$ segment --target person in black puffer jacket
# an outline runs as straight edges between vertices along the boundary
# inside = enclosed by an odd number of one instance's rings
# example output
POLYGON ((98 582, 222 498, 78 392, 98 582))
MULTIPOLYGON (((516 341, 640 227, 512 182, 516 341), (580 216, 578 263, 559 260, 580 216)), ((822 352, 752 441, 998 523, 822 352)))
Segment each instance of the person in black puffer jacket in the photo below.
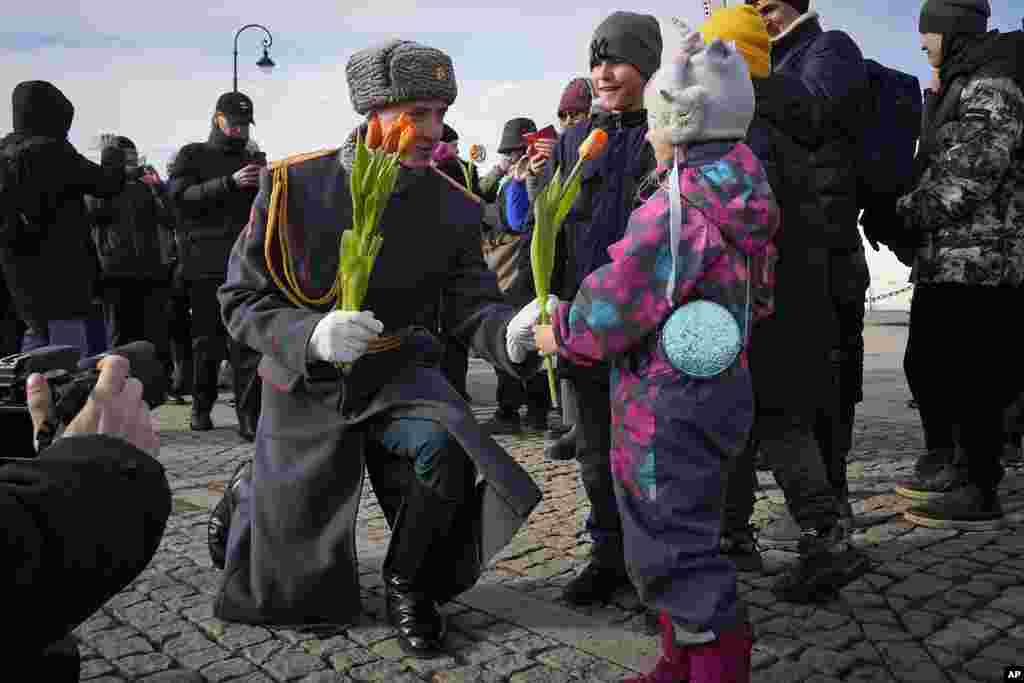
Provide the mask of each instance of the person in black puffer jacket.
POLYGON ((103 351, 88 334, 86 321, 93 313, 94 283, 97 273, 84 200, 84 194, 109 197, 119 194, 125 181, 124 162, 106 169, 81 155, 67 139, 74 114, 74 106, 58 88, 46 81, 27 81, 17 84, 12 95, 13 131, 0 141, 0 153, 15 159, 18 169, 17 193, 22 218, 17 234, 0 244, 0 264, 17 316, 30 327, 21 346, 27 351, 49 343, 73 345, 89 356, 103 351))
POLYGON ((225 280, 228 257, 237 237, 249 221, 252 203, 257 193, 260 173, 265 165, 265 157, 248 149, 249 127, 253 122, 253 107, 250 97, 234 91, 218 98, 208 142, 188 144, 179 151, 169 172, 170 194, 179 215, 179 275, 185 281, 192 313, 193 376, 192 429, 202 431, 213 429, 210 412, 217 395, 218 366, 226 351, 230 350, 240 436, 252 441, 259 413, 259 380, 256 371, 260 355, 229 338, 220 314, 216 293, 225 280))
MULTIPOLYGON (((817 12, 810 10, 808 0, 758 0, 755 4, 771 37, 771 75, 754 81, 758 113, 808 151, 809 189, 797 204, 795 209, 815 227, 806 246, 827 248, 830 292, 838 329, 831 355, 834 389, 832 414, 822 414, 813 428, 826 465, 827 478, 842 500, 847 496, 846 460, 852 446, 855 405, 863 400, 863 384, 865 295, 871 281, 858 226, 858 203, 856 162, 862 131, 861 117, 869 90, 867 72, 861 51, 848 34, 837 30, 823 31, 817 12)), ((848 521, 851 516, 850 508, 844 503, 842 513, 848 521)))
POLYGON ((113 136, 101 152, 102 165, 110 165, 110 157, 124 158, 125 169, 129 179, 120 195, 106 200, 88 196, 86 201, 93 224, 92 233, 102 272, 103 307, 109 346, 116 347, 130 342, 144 340, 154 344, 159 359, 166 365, 170 364, 166 310, 171 258, 169 234, 173 227, 173 220, 158 188, 159 179, 139 166, 138 152, 133 142, 125 136, 113 136))

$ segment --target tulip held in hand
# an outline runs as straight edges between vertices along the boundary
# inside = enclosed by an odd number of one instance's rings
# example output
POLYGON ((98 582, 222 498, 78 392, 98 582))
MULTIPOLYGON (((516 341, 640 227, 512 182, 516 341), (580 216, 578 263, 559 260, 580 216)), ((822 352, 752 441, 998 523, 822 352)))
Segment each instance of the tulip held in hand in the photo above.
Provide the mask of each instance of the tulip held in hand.
MULTIPOLYGON (((536 294, 539 301, 547 301, 550 290, 550 280, 554 265, 554 256, 556 237, 581 188, 582 178, 580 170, 584 161, 596 159, 602 154, 607 144, 608 136, 604 130, 595 128, 580 146, 578 161, 563 184, 560 169, 556 169, 550 182, 539 194, 534 204, 535 224, 531 248, 531 263, 536 294)), ((558 405, 554 363, 551 356, 546 356, 545 361, 548 373, 549 387, 554 407, 558 405)), ((542 307, 539 323, 543 325, 551 324, 548 311, 542 307)))

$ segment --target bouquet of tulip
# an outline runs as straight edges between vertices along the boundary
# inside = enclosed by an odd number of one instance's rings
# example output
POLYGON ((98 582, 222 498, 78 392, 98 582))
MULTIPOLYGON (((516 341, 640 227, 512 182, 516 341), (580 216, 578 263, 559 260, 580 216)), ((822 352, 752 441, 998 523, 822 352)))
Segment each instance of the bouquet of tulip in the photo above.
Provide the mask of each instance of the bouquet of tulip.
POLYGON ((351 228, 342 233, 337 281, 338 296, 335 306, 336 310, 359 311, 365 297, 375 260, 382 246, 383 238, 379 230, 380 219, 394 188, 398 173, 398 161, 415 139, 416 129, 408 115, 404 113, 384 132, 376 113, 370 118, 365 139, 361 136, 357 139, 356 152, 350 175, 350 192, 352 201, 353 219, 351 228))
MULTIPOLYGON (((582 179, 580 173, 584 161, 595 159, 602 154, 607 144, 608 135, 603 129, 595 128, 580 146, 578 160, 566 180, 562 182, 560 169, 556 169, 550 182, 538 195, 534 203, 535 220, 531 248, 531 261, 536 295, 541 307, 540 324, 550 324, 550 316, 545 307, 550 293, 550 281, 554 263, 556 237, 581 188, 582 179)), ((545 360, 553 406, 558 407, 554 362, 549 355, 545 360)))

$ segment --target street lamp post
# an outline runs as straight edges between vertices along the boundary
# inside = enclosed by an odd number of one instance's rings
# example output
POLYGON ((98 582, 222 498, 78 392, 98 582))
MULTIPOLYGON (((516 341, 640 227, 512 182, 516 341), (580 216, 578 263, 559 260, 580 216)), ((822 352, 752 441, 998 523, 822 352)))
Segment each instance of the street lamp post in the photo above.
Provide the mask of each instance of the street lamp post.
POLYGON ((271 47, 273 39, 269 30, 265 27, 259 24, 247 24, 239 29, 235 34, 233 55, 234 59, 233 84, 233 91, 238 92, 238 39, 241 33, 247 29, 252 28, 259 28, 267 35, 263 40, 263 54, 256 64, 260 69, 267 71, 273 68, 275 64, 269 55, 269 48, 271 47))

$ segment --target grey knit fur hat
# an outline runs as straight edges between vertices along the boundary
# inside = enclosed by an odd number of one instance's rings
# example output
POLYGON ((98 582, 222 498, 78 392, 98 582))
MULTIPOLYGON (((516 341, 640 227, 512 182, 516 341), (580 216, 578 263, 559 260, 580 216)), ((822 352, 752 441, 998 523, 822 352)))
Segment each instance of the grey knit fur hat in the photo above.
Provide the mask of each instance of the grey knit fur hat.
POLYGON ((452 104, 458 95, 452 59, 440 50, 411 41, 393 40, 386 43, 359 51, 350 58, 346 67, 346 76, 353 105, 357 112, 364 115, 375 109, 416 100, 437 99, 452 104))

